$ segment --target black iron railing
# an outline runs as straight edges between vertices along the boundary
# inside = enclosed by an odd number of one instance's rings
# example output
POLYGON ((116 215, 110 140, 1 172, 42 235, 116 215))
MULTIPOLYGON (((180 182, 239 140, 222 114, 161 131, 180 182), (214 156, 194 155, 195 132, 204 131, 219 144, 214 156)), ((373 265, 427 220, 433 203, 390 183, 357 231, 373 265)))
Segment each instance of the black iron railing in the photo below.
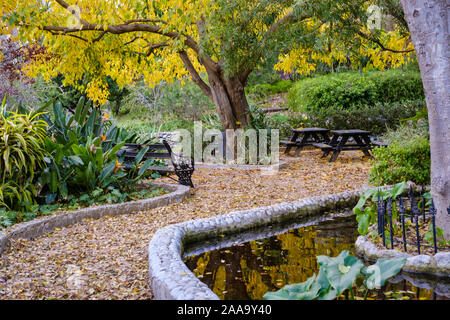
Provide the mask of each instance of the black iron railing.
MULTIPOLYGON (((382 239, 384 247, 394 249, 396 243, 401 245, 406 253, 408 245, 416 247, 418 254, 421 254, 421 248, 433 248, 436 254, 439 250, 450 250, 450 247, 438 247, 437 231, 435 221, 437 211, 434 204, 433 199, 431 199, 431 205, 426 209, 426 203, 425 192, 423 188, 417 195, 411 187, 407 196, 400 196, 395 200, 390 198, 386 200, 382 199, 378 192, 377 211, 377 230, 382 239), (433 245, 425 244, 421 241, 419 219, 425 224, 431 222, 431 230, 433 237, 433 245), (397 227, 399 222, 402 229, 402 240, 394 239, 393 206, 396 200, 397 215, 397 227), (415 232, 414 238, 415 242, 407 241, 407 233, 409 232, 406 227, 406 222, 408 218, 414 226, 415 232), (386 231, 389 231, 389 244, 387 244, 386 231)), ((450 213, 450 207, 446 209, 450 213)))

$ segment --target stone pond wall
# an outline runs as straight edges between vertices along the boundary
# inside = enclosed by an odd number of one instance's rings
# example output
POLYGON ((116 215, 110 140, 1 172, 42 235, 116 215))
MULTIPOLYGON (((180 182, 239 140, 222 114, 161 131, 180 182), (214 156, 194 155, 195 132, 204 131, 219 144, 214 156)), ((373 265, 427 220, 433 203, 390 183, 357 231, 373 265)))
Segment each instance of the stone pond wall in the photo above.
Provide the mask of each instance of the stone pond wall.
POLYGON ((190 221, 162 228, 156 232, 149 245, 149 268, 150 284, 156 299, 173 300, 183 299, 190 300, 215 300, 220 299, 206 285, 196 278, 183 262, 182 257, 184 244, 189 241, 197 241, 208 237, 225 233, 234 233, 274 223, 278 223, 296 218, 322 214, 328 210, 333 211, 345 208, 351 208, 356 204, 362 191, 354 191, 331 195, 311 198, 289 203, 283 203, 265 207, 234 212, 209 218, 190 221))
MULTIPOLYGON (((322 216, 328 212, 346 208, 352 208, 357 202, 364 190, 306 199, 290 203, 282 203, 276 205, 234 212, 205 219, 195 220, 169 226, 159 230, 152 239, 148 247, 150 284, 156 299, 173 300, 218 300, 218 296, 203 283, 187 268, 182 259, 185 244, 227 233, 232 236, 249 229, 266 225, 275 224, 297 218, 309 216, 322 216)), ((371 261, 381 257, 404 257, 408 259, 403 270, 424 275, 430 274, 434 276, 450 277, 450 253, 442 252, 432 256, 421 255, 414 256, 394 250, 378 250, 366 237, 359 237, 356 243, 357 253, 371 261)), ((382 189, 391 187, 387 186, 382 189)))

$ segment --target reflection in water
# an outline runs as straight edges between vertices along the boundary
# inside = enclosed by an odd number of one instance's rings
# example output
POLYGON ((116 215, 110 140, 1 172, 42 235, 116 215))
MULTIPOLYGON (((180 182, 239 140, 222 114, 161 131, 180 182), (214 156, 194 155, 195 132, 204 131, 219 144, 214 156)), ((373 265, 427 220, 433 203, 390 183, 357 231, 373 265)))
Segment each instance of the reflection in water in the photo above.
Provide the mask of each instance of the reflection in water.
MULTIPOLYGON (((260 300, 267 291, 275 291, 286 285, 305 281, 314 274, 319 272, 316 256, 323 255, 335 257, 343 250, 349 250, 354 256, 354 243, 358 235, 354 216, 347 216, 319 222, 315 224, 296 229, 291 229, 286 232, 266 238, 238 244, 186 257, 185 262, 188 267, 201 281, 205 283, 223 300, 260 300)), ((381 290, 370 292, 369 299, 445 299, 445 297, 433 292, 433 288, 428 285, 418 288, 402 278, 397 277, 390 282, 381 290)), ((363 292, 358 292, 357 296, 362 296, 363 292)))

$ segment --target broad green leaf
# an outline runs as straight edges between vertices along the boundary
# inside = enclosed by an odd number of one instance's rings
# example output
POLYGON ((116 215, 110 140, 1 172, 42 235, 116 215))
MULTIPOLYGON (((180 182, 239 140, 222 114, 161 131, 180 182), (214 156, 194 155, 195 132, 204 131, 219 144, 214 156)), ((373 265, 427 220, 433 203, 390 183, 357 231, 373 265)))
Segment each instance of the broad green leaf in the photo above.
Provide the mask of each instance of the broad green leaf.
POLYGON ((75 165, 82 165, 84 164, 82 160, 79 156, 73 155, 74 156, 69 156, 68 158, 71 163, 75 165))
POLYGON ((103 184, 106 179, 107 178, 111 175, 114 170, 115 166, 115 163, 116 162, 112 161, 108 164, 107 164, 101 172, 99 178, 100 183, 103 184))
POLYGON ((75 113, 75 120, 77 123, 81 123, 81 118, 82 112, 85 106, 85 99, 86 99, 84 95, 82 95, 77 104, 76 110, 75 113))
POLYGON ((369 225, 370 215, 368 214, 361 214, 357 216, 356 219, 358 223, 358 230, 359 234, 364 235, 366 235, 368 231, 369 225))
POLYGON ((381 288, 385 284, 386 280, 398 274, 406 262, 407 258, 391 258, 393 259, 379 258, 375 264, 364 268, 361 272, 367 277, 365 283, 368 289, 381 288))
POLYGON ((402 194, 407 187, 407 183, 406 182, 402 182, 395 185, 394 186, 390 191, 389 193, 390 193, 393 199, 397 198, 398 196, 402 194))
POLYGON ((137 155, 135 159, 135 164, 138 165, 142 160, 142 159, 149 149, 149 147, 147 147, 141 150, 140 151, 137 155))
POLYGON ((150 159, 146 161, 145 161, 142 166, 139 170, 138 173, 138 177, 142 176, 148 169, 153 163, 154 162, 150 159))
POLYGON ((319 268, 319 273, 316 280, 317 283, 320 284, 321 288, 319 291, 318 300, 331 300, 335 299, 337 295, 337 291, 333 288, 328 280, 323 268, 319 268))
POLYGON ((315 282, 316 277, 314 275, 302 283, 290 285, 287 285, 283 288, 275 292, 269 292, 262 297, 266 300, 311 300, 315 299, 318 295, 319 291, 321 287, 319 283, 315 282))
POLYGON ((352 286, 356 278, 360 273, 360 271, 364 266, 360 260, 353 256, 348 255, 348 251, 344 249, 338 257, 332 258, 325 256, 318 256, 317 259, 321 269, 324 268, 323 270, 329 282, 333 288, 337 290, 337 295, 339 295, 344 291, 352 286), (342 274, 343 267, 350 267, 350 269, 345 268, 347 272, 342 274), (341 266, 339 269, 339 264, 341 266))

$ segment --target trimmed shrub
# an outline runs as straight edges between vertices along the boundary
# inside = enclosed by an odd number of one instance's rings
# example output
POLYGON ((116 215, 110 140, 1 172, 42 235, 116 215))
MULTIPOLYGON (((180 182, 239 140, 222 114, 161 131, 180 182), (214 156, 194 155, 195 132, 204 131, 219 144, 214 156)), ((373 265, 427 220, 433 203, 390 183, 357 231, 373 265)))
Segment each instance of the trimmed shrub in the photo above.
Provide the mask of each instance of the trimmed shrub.
POLYGON ((415 100, 424 99, 424 93, 420 73, 414 71, 392 70, 382 72, 376 71, 366 73, 362 75, 354 72, 335 74, 304 79, 299 81, 289 90, 288 97, 288 104, 291 109, 295 111, 307 112, 318 109, 335 108, 346 109, 357 108, 368 105, 374 105, 378 103, 389 103, 398 102, 406 100, 415 100))
POLYGON ((396 128, 400 123, 400 119, 412 117, 420 110, 427 107, 424 100, 417 101, 408 101, 386 104, 379 103, 372 106, 367 105, 358 108, 346 109, 338 107, 334 107, 318 109, 314 109, 308 112, 308 125, 314 127, 324 127, 336 130, 351 129, 358 128, 370 131, 376 135, 385 132, 387 128, 396 128))
POLYGON ((395 132, 387 133, 385 141, 390 143, 388 147, 375 148, 373 151, 374 157, 373 164, 369 177, 369 182, 373 183, 375 186, 388 185, 410 180, 418 184, 430 184, 430 170, 431 166, 430 151, 430 145, 426 125, 420 125, 412 126, 404 126, 395 132))

